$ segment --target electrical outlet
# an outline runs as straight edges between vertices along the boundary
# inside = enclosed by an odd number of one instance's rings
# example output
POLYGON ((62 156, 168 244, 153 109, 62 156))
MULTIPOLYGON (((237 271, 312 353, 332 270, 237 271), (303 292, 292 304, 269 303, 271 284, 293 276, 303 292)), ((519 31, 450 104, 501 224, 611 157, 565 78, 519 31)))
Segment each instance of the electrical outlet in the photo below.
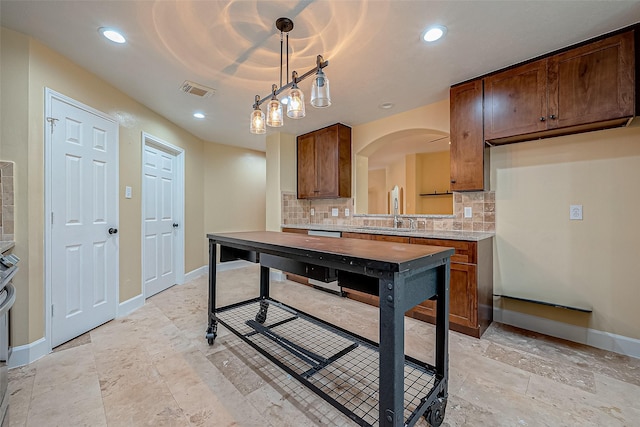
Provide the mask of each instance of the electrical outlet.
POLYGON ((314 216, 315 214, 315 210, 314 208, 310 208, 310 216, 314 216))
POLYGON ((583 206, 581 205, 570 205, 570 220, 582 220, 583 218, 583 206))
POLYGON ((125 189, 125 198, 130 199, 132 198, 132 188, 130 186, 126 186, 125 189))
POLYGON ((350 210, 349 208, 345 208, 344 213, 345 217, 349 217, 350 215, 350 210))
POLYGON ((332 208, 331 213, 333 218, 334 217, 338 217, 339 215, 339 209, 337 208, 332 208))
POLYGON ((472 208, 470 207, 464 207, 464 218, 472 218, 472 208))

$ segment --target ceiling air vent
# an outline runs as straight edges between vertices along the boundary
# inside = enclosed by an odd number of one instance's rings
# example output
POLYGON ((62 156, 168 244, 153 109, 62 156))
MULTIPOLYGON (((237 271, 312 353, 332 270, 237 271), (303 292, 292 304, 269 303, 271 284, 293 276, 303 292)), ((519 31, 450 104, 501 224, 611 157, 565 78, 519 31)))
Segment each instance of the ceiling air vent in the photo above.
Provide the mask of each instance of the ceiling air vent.
POLYGON ((205 98, 209 97, 215 93, 215 89, 197 83, 190 81, 186 80, 181 84, 180 90, 186 93, 194 95, 200 97, 205 98))

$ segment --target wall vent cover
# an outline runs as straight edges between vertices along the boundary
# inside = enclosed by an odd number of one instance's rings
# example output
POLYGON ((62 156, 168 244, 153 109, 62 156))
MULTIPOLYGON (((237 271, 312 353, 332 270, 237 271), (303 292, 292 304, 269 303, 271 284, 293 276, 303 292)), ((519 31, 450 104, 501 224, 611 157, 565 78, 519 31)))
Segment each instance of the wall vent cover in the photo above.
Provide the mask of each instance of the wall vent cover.
POLYGON ((197 83, 190 81, 186 80, 181 84, 180 90, 186 93, 194 95, 200 97, 205 98, 209 97, 215 93, 215 89, 197 83))

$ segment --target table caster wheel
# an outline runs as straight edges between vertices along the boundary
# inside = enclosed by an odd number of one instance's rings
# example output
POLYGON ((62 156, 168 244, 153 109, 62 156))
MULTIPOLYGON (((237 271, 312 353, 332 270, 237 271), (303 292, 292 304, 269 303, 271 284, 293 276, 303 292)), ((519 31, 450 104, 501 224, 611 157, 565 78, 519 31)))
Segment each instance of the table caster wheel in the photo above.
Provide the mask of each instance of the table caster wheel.
POLYGON ((209 345, 213 345, 214 341, 217 336, 217 325, 213 326, 208 327, 205 336, 209 345))
POLYGON ((262 324, 266 321, 268 308, 268 302, 263 300, 261 301, 260 302, 260 308, 258 313, 257 313, 255 317, 255 321, 261 324, 262 324))
POLYGON ((444 419, 446 406, 447 402, 447 398, 440 397, 428 409, 424 416, 429 425, 433 427, 439 427, 443 423, 444 419))

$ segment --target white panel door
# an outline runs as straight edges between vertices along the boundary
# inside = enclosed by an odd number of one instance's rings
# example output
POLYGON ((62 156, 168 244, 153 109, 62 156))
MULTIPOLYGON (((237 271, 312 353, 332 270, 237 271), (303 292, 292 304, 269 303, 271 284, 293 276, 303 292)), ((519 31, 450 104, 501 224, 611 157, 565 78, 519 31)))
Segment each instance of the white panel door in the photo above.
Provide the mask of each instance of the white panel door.
POLYGON ((143 253, 144 294, 147 298, 172 286, 176 283, 176 275, 174 263, 175 237, 177 224, 174 210, 177 187, 177 161, 176 156, 149 145, 145 145, 143 161, 143 191, 144 203, 143 210, 144 226, 143 253))
POLYGON ((114 121, 110 121, 83 108, 53 97, 51 101, 51 117, 56 120, 52 129, 51 147, 51 259, 51 343, 54 347, 80 335, 114 318, 117 308, 118 248, 117 175, 118 171, 117 144, 118 124, 114 121))

